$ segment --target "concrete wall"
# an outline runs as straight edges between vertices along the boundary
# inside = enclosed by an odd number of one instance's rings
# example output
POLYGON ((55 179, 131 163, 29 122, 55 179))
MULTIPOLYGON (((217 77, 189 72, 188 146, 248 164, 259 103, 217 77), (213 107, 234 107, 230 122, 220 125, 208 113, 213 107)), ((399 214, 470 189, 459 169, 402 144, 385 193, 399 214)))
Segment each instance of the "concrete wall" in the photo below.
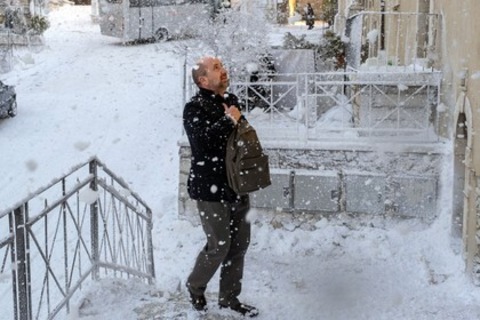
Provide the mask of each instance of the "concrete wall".
MULTIPOLYGON (((445 91, 449 96, 449 106, 452 112, 454 107, 453 103, 464 89, 474 111, 480 106, 480 37, 478 37, 478 30, 480 30, 480 19, 477 18, 480 11, 480 2, 475 0, 466 0, 458 2, 454 2, 446 0, 434 0, 433 10, 442 14, 443 18, 443 38, 444 40, 443 53, 445 57, 442 71, 444 72, 444 87, 445 91), (462 88, 462 77, 466 78, 465 88, 462 88)), ((473 168, 476 172, 480 172, 480 137, 477 135, 472 136, 473 158, 473 168)), ((472 112, 472 118, 473 131, 478 126, 480 119, 480 114, 477 112, 472 112)))
MULTIPOLYGON (((438 182, 444 156, 432 146, 426 146, 415 149, 398 145, 393 149, 404 151, 397 151, 347 146, 334 149, 324 148, 309 149, 304 147, 274 148, 263 145, 270 159, 272 185, 266 189, 251 194, 251 206, 272 211, 317 213, 318 214, 328 214, 345 212, 372 215, 380 215, 415 218, 430 221, 437 215, 438 182)), ((195 203, 189 199, 186 188, 186 184, 190 163, 190 147, 184 141, 180 148, 179 213, 190 218, 196 215, 195 203)))
MULTIPOLYGON (((477 18, 480 11, 480 1, 474 0, 453 1, 447 0, 430 1, 429 5, 431 13, 437 13, 442 15, 441 27, 442 47, 442 63, 440 67, 444 74, 444 91, 446 94, 445 100, 450 106, 452 115, 454 110, 453 104, 463 89, 461 84, 463 76, 466 80, 466 95, 475 110, 480 104, 480 37, 478 37, 478 30, 480 30, 480 19, 477 18)), ((404 12, 415 12, 424 5, 425 0, 399 0, 399 11, 404 12)), ((473 153, 473 166, 476 172, 480 171, 480 137, 473 136, 473 148, 479 151, 473 153)), ((480 114, 473 112, 473 125, 475 128, 480 120, 480 114)))
POLYGON ((476 236, 480 228, 478 200, 480 196, 477 191, 480 171, 480 136, 473 134, 479 128, 480 114, 476 111, 480 105, 480 39, 478 35, 480 24, 478 17, 480 10, 480 1, 468 0, 456 2, 445 0, 431 1, 432 10, 442 14, 443 20, 443 62, 445 102, 448 108, 448 117, 447 122, 451 131, 449 136, 454 136, 457 132, 459 114, 463 114, 466 119, 467 127, 465 158, 462 162, 464 166, 465 186, 464 190, 453 190, 454 195, 463 196, 463 241, 467 272, 473 276, 473 281, 480 285, 479 242, 476 236))

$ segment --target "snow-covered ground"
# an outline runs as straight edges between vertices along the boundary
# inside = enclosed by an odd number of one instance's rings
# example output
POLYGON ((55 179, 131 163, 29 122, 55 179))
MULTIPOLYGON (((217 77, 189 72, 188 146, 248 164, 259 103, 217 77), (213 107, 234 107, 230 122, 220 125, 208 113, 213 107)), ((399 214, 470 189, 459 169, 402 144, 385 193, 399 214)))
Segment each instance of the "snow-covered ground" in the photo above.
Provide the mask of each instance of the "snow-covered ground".
MULTIPOLYGON (((18 51, 15 69, 1 76, 2 80, 17 87, 19 112, 17 117, 0 121, 0 212, 95 154, 128 183, 152 208, 154 216, 154 251, 157 280, 153 289, 140 283, 106 279, 84 290, 83 302, 68 318, 93 320, 118 319, 233 319, 230 313, 216 308, 217 278, 209 285, 207 297, 213 317, 197 315, 188 305, 184 282, 205 239, 201 228, 178 216, 177 209, 178 162, 178 142, 182 133, 182 108, 183 58, 173 54, 170 43, 122 46, 117 39, 101 36, 98 25, 91 23, 90 8, 65 6, 50 13, 51 27, 45 35, 46 49, 36 53, 18 51)), ((353 218, 344 216, 319 219, 313 224, 298 225, 284 216, 252 210, 251 219, 253 224, 252 243, 247 256, 242 297, 245 302, 256 305, 260 310, 259 320, 308 319, 480 319, 480 289, 471 284, 465 274, 461 255, 451 250, 449 196, 444 196, 439 217, 430 227, 411 221, 393 221, 370 217, 353 218)))

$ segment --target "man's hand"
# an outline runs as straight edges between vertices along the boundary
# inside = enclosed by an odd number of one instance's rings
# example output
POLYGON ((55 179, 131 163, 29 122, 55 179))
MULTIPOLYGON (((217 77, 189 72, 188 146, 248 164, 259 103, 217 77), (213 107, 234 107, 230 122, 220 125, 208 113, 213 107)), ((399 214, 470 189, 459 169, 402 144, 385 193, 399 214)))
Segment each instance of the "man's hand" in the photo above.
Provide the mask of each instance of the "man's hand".
POLYGON ((228 116, 233 117, 231 118, 235 120, 235 122, 238 122, 241 116, 241 113, 237 107, 233 105, 231 106, 227 106, 226 104, 222 104, 224 105, 225 113, 228 116))

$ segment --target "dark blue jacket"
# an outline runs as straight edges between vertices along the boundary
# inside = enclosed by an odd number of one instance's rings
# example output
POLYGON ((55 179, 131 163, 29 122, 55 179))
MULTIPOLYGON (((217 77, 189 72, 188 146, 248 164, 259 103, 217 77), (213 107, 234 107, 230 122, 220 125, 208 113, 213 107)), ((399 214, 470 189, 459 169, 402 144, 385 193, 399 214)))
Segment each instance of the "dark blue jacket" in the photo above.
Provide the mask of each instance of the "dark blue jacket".
POLYGON ((224 201, 229 202, 233 202, 238 199, 238 195, 228 186, 225 163, 226 148, 227 140, 234 128, 234 124, 232 120, 225 115, 224 102, 227 106, 234 105, 240 108, 238 99, 234 94, 225 93, 224 96, 215 95, 212 91, 201 88, 199 91, 185 106, 183 114, 183 123, 191 148, 191 166, 187 186, 190 197, 195 200, 212 201, 219 202, 224 201))

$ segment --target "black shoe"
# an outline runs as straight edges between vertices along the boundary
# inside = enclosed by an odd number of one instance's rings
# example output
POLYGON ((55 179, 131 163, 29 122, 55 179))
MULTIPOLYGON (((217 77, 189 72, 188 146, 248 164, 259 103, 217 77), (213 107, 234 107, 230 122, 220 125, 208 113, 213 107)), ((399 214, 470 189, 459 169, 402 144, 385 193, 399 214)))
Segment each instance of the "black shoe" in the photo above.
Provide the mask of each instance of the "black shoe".
POLYGON ((241 303, 237 303, 239 304, 231 305, 225 305, 219 304, 219 306, 222 310, 222 308, 227 308, 239 313, 247 317, 251 317, 252 318, 258 316, 259 312, 258 309, 252 306, 241 303))
POLYGON ((201 295, 197 295, 191 292, 190 288, 187 286, 188 291, 190 296, 190 301, 194 309, 198 311, 206 311, 207 309, 207 304, 205 296, 203 294, 201 295))

